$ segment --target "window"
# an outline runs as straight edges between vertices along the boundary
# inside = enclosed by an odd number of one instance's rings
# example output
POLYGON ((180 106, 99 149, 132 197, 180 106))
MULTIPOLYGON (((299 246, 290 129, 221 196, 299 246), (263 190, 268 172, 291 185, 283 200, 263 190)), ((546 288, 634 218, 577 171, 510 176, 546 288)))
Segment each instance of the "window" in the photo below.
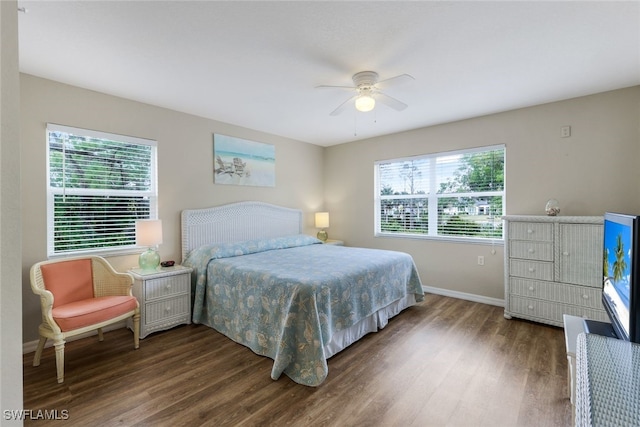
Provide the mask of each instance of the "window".
POLYGON ((47 229, 48 256, 91 252, 118 251, 135 248, 135 220, 140 219, 157 219, 156 141, 48 124, 47 129, 48 154, 47 229))
POLYGON ((474 240, 483 241, 502 238, 502 219, 504 200, 504 170, 505 146, 492 146, 460 151, 375 162, 375 236, 395 236, 474 240))

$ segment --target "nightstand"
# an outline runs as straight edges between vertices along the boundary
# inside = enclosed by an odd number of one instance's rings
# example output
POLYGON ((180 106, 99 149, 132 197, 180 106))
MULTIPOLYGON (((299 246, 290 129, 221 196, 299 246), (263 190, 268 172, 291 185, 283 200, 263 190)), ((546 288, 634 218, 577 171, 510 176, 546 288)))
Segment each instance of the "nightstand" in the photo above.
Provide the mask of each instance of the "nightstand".
POLYGON ((128 271, 134 278, 132 293, 138 300, 140 307, 140 338, 143 338, 153 332, 165 330, 177 325, 191 323, 191 268, 176 265, 172 267, 162 268, 152 272, 144 272, 139 269, 132 269, 128 271))
POLYGON ((322 243, 329 245, 343 246, 344 244, 344 242, 340 240, 327 239, 325 242, 322 243))

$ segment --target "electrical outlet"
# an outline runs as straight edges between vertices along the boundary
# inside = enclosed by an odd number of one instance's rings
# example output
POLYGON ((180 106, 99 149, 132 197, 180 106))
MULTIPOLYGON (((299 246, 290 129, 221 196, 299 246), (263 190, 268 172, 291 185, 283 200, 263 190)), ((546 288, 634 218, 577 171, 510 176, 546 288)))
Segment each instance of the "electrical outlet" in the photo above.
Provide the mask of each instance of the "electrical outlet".
POLYGON ((478 257, 477 261, 478 265, 483 266, 484 264, 484 256, 478 256, 478 257))
POLYGON ((571 126, 562 126, 561 129, 561 136, 562 138, 566 138, 571 136, 571 126))

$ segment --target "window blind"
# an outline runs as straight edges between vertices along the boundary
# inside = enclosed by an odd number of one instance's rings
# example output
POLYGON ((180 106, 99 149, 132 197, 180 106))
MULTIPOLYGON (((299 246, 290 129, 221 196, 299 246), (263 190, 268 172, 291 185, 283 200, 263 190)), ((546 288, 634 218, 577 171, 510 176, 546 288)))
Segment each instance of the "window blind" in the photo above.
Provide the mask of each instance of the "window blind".
POLYGON ((48 255, 93 251, 115 250, 135 246, 135 220, 140 219, 157 219, 156 141, 49 124, 47 128, 48 156, 48 255))
POLYGON ((401 234, 430 237, 472 238, 489 239, 502 238, 502 216, 504 193, 504 165, 505 151, 504 146, 492 146, 458 151, 375 162, 376 220, 376 234, 401 234))

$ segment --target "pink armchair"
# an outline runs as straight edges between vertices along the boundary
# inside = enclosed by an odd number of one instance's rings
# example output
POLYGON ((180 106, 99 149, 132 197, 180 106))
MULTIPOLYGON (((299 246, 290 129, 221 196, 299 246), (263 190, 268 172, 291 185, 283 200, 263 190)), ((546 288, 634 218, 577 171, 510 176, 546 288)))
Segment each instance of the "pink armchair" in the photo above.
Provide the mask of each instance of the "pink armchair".
POLYGON ((31 287, 34 293, 40 296, 42 315, 42 322, 39 328, 40 339, 34 357, 33 366, 39 366, 41 355, 48 338, 53 339, 56 356, 57 378, 58 383, 64 382, 64 347, 66 338, 94 330, 98 331, 99 341, 103 341, 102 327, 130 318, 133 320, 134 343, 135 350, 139 347, 139 327, 140 317, 138 300, 131 293, 133 278, 130 274, 116 272, 106 260, 97 255, 40 262, 33 265, 30 271, 31 287))

